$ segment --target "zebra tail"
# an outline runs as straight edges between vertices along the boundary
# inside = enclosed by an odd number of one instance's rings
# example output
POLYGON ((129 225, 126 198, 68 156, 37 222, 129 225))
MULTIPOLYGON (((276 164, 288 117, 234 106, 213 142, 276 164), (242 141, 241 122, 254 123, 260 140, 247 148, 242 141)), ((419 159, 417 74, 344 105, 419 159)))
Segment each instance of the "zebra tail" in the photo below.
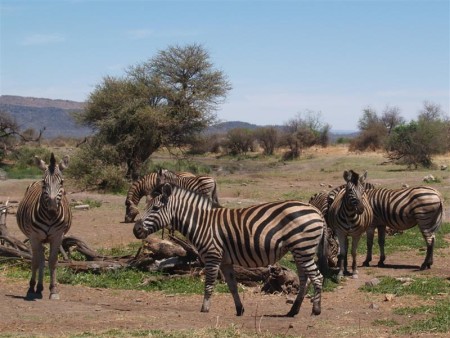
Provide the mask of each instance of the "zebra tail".
POLYGON ((318 256, 318 267, 320 272, 324 276, 328 274, 328 242, 326 239, 326 228, 325 230, 326 225, 324 223, 324 227, 322 235, 319 244, 317 252, 318 256))

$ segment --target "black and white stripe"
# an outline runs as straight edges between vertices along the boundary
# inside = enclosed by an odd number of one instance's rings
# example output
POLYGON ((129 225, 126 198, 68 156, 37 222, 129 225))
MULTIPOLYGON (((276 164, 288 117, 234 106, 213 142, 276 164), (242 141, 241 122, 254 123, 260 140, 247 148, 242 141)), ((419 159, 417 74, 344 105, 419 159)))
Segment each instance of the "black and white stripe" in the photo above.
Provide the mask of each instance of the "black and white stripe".
POLYGON ((158 185, 162 185, 166 183, 173 184, 185 189, 195 191, 201 194, 208 196, 216 207, 220 206, 218 199, 217 192, 217 185, 215 179, 209 176, 197 176, 191 177, 179 176, 169 170, 163 169, 158 170, 158 185))
POLYGON ((367 191, 367 195, 369 202, 374 214, 374 219, 367 232, 367 255, 363 265, 368 266, 372 258, 372 249, 375 229, 378 229, 378 241, 380 249, 380 259, 377 266, 384 266, 384 262, 386 257, 384 249, 385 241, 386 226, 398 231, 403 231, 418 225, 426 243, 427 251, 425 259, 421 266, 421 270, 432 267, 433 261, 433 251, 435 240, 435 234, 442 222, 443 214, 443 200, 441 194, 435 189, 425 186, 420 186, 411 188, 391 189, 381 188, 371 189, 367 191))
POLYGON ((233 264, 249 267, 267 266, 276 262, 290 250, 297 265, 300 282, 300 292, 287 316, 293 316, 298 313, 306 292, 307 278, 311 280, 314 286, 313 308, 312 313, 318 315, 321 311, 321 295, 323 278, 316 266, 314 259, 317 247, 322 236, 324 225, 324 220, 319 210, 308 204, 296 201, 288 201, 267 203, 240 209, 214 208, 211 200, 203 195, 166 183, 162 188, 162 194, 154 199, 142 220, 136 222, 133 231, 136 237, 142 239, 164 227, 170 226, 181 232, 196 247, 205 266, 205 291, 201 312, 208 312, 210 307, 210 299, 219 268, 221 269, 234 299, 237 315, 241 315, 245 312, 238 293, 233 264))
POLYGON ((57 165, 52 152, 49 165, 37 157, 35 157, 36 165, 44 172, 43 179, 35 182, 29 185, 25 193, 24 197, 19 204, 16 216, 18 225, 20 229, 30 240, 32 252, 32 257, 30 286, 26 296, 29 298, 42 298, 43 282, 45 262, 44 251, 44 243, 50 243, 50 251, 48 261, 50 272, 50 299, 59 299, 56 277, 56 268, 58 252, 64 236, 68 231, 71 225, 72 216, 70 208, 64 192, 62 172, 67 166, 69 160, 67 156, 57 165), (39 269, 37 285, 36 284, 36 274, 39 269))
POLYGON ((358 243, 362 235, 368 228, 372 222, 373 218, 373 213, 368 201, 365 190, 365 180, 367 176, 367 171, 362 176, 352 170, 345 171, 343 176, 346 182, 345 188, 339 191, 329 206, 327 217, 327 223, 333 230, 338 238, 339 246, 339 251, 338 260, 339 270, 338 277, 341 278, 347 271, 348 236, 352 237, 352 275, 356 278, 357 272, 356 254, 358 243))
MULTIPOLYGON (((158 173, 150 173, 144 176, 140 179, 134 182, 129 188, 125 202, 126 209, 125 212, 125 223, 129 223, 134 221, 136 217, 139 213, 139 209, 137 207, 141 199, 145 196, 149 196, 153 190, 157 185, 158 173)), ((182 177, 196 177, 192 174, 187 172, 176 173, 177 176, 182 177)))

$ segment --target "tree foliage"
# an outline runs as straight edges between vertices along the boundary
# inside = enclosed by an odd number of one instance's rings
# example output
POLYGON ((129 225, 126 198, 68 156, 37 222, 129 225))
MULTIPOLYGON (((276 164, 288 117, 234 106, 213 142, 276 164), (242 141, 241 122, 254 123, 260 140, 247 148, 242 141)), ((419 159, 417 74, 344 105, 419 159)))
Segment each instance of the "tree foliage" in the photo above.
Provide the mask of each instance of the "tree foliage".
POLYGON ((45 130, 41 130, 38 134, 34 129, 28 129, 24 131, 21 131, 19 126, 15 119, 6 111, 0 111, 0 160, 4 158, 7 154, 9 152, 13 151, 16 145, 25 143, 30 142, 39 142, 44 131, 45 130))
POLYGON ((278 144, 279 140, 279 133, 277 128, 273 127, 263 127, 255 130, 254 135, 260 146, 263 150, 264 155, 273 155, 274 151, 278 144))
POLYGON ((96 133, 94 137, 99 147, 113 146, 116 150, 119 162, 127 165, 127 176, 136 179, 139 175, 139 169, 152 153, 161 147, 176 147, 186 144, 188 140, 208 126, 215 118, 215 108, 223 101, 231 87, 222 71, 214 69, 207 52, 202 46, 194 44, 182 47, 172 46, 157 53, 157 55, 146 62, 127 68, 125 77, 105 77, 90 95, 87 104, 87 109, 75 115, 79 122, 94 129, 96 133))
POLYGON ((299 157, 303 149, 314 145, 327 146, 329 141, 329 134, 330 126, 322 122, 320 112, 307 111, 304 115, 300 114, 286 123, 284 127, 284 134, 281 143, 289 147, 289 151, 284 156, 285 159, 294 159, 299 157))
POLYGON ((387 157, 392 160, 412 166, 416 168, 420 165, 429 168, 432 164, 432 159, 433 155, 445 153, 450 150, 450 121, 441 110, 439 106, 426 102, 424 102, 424 108, 420 113, 417 121, 414 120, 407 124, 403 124, 394 128, 388 140, 386 147, 387 157))

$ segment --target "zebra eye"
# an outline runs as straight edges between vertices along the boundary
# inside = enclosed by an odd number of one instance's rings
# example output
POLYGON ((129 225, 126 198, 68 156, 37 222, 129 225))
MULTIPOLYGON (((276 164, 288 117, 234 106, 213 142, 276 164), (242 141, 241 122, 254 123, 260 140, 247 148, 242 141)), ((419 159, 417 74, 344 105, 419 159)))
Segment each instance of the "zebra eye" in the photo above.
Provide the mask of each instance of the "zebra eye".
POLYGON ((156 211, 155 212, 159 211, 160 207, 156 205, 153 205, 152 207, 152 211, 156 211))

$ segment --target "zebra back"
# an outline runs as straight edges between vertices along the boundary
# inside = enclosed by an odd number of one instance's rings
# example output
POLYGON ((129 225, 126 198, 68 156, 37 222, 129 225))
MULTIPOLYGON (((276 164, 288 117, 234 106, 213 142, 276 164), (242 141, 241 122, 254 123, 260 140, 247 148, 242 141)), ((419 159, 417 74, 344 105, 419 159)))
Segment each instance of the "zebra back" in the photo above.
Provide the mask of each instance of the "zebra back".
MULTIPOLYGON (((149 173, 133 183, 128 190, 127 195, 125 202, 126 209, 125 214, 125 222, 132 222, 139 213, 137 206, 142 198, 142 197, 150 195, 157 185, 158 179, 158 173, 149 173)), ((182 177, 196 177, 192 174, 187 172, 181 172, 175 175, 182 177)))
POLYGON ((49 166, 45 164, 46 163, 35 156, 36 165, 44 172, 42 180, 34 182, 27 187, 24 197, 19 204, 16 215, 19 228, 28 238, 34 236, 44 242, 53 237, 62 236, 69 231, 71 225, 72 217, 71 211, 65 193, 63 185, 62 171, 68 166, 68 159, 67 155, 57 166, 52 152, 49 166))
POLYGON ((420 228, 428 234, 434 234, 439 228, 442 222, 444 211, 442 195, 436 189, 426 186, 417 186, 417 187, 394 189, 378 188, 367 191, 368 199, 374 214, 374 223, 377 225, 385 225, 395 230, 402 231, 410 228, 418 224, 420 228))
POLYGON ((168 183, 173 184, 185 189, 195 191, 201 194, 208 196, 214 202, 217 207, 219 204, 217 193, 217 187, 215 179, 209 176, 203 176, 203 175, 191 177, 179 176, 169 170, 163 169, 158 170, 158 176, 157 180, 159 186, 168 183))

